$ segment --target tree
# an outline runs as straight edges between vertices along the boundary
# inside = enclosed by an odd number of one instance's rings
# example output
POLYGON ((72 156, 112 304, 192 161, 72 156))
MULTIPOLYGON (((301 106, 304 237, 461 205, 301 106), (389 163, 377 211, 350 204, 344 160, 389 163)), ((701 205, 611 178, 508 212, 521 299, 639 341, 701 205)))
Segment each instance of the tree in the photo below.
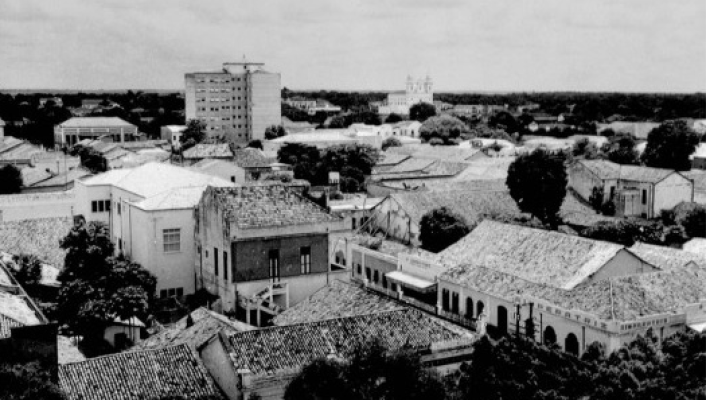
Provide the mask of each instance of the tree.
POLYGON ((642 157, 644 164, 650 167, 663 168, 682 171, 689 170, 691 166, 691 162, 690 157, 695 151, 700 139, 699 135, 692 130, 686 121, 682 120, 675 120, 662 123, 659 127, 655 128, 649 133, 646 149, 642 157))
POLYGON ((620 164, 625 164, 634 165, 639 163, 639 155, 635 148, 635 141, 630 137, 624 136, 617 139, 613 139, 609 146, 605 146, 606 156, 610 161, 620 164))
POLYGON ((276 138, 285 136, 287 134, 283 126, 281 125, 272 125, 268 127, 267 127, 265 131, 265 139, 270 140, 276 139, 276 138))
POLYGON ((294 177, 297 179, 305 179, 313 184, 318 170, 320 159, 320 152, 316 147, 299 143, 287 143, 279 149, 277 155, 278 162, 291 165, 294 170, 294 177))
POLYGON ((59 276, 61 286, 58 299, 57 316, 60 323, 65 324, 74 332, 92 338, 98 337, 106 323, 116 317, 125 318, 132 316, 144 318, 148 315, 149 305, 153 298, 156 286, 156 278, 144 268, 120 255, 116 257, 112 256, 114 248, 109 238, 108 231, 104 225, 96 222, 76 225, 60 243, 60 247, 66 251, 65 267, 59 276))
POLYGON ((454 213, 446 207, 443 207, 427 212, 422 218, 420 222, 420 232, 419 239, 421 243, 421 247, 426 250, 437 253, 447 248, 465 236, 471 231, 470 227, 466 225, 465 220, 460 216, 454 213))
POLYGON ((423 122, 432 117, 436 116, 436 109, 434 105, 427 103, 421 102, 411 106, 409 113, 409 119, 418 121, 423 122))
POLYGON ((23 180, 22 175, 19 169, 13 165, 9 164, 0 168, 0 194, 11 194, 20 193, 21 189, 23 185, 23 180))
POLYGON ((365 177, 371 175, 372 169, 379 160, 379 151, 372 146, 360 144, 352 145, 339 145, 326 148, 321 154, 317 174, 315 181, 316 184, 326 184, 328 181, 328 176, 329 172, 339 172, 341 181, 341 189, 345 192, 355 192, 360 191, 364 188, 365 177))
POLYGON ((377 341, 364 343, 357 343, 352 351, 339 357, 317 359, 307 365, 303 369, 287 386, 284 397, 285 400, 321 400, 330 399, 359 400, 379 399, 398 400, 442 400, 446 398, 445 385, 438 374, 422 366, 417 354, 404 350, 390 351, 377 341))
POLYGON ((572 151, 573 156, 577 157, 592 158, 587 156, 592 153, 592 150, 596 150, 594 145, 590 142, 588 138, 582 138, 577 140, 576 140, 573 146, 572 151))
POLYGON ((80 146, 78 152, 80 159, 81 165, 93 173, 99 173, 104 172, 108 170, 108 162, 104 156, 98 151, 93 148, 89 147, 80 146))
POLYGON ((384 122, 389 124, 393 124, 399 122, 400 122, 404 119, 399 114, 391 113, 386 117, 386 118, 384 122))
POLYGON ((434 138, 439 138, 446 144, 451 144, 454 139, 459 138, 466 128, 465 124, 457 118, 447 115, 442 115, 429 118, 422 125, 420 129, 420 135, 424 140, 429 141, 434 138))
POLYGON ((252 140, 248 143, 247 147, 251 148, 255 148, 261 150, 263 150, 263 145, 261 140, 255 139, 256 140, 252 140))
POLYGON ((26 290, 31 293, 35 290, 40 283, 42 275, 42 263, 36 256, 27 254, 20 254, 12 258, 15 264, 15 268, 10 268, 11 272, 20 285, 26 290))
POLYGON ((203 142, 206 137, 206 124, 198 119, 193 119, 188 122, 186 128, 182 133, 181 138, 181 147, 183 150, 194 146, 199 143, 203 142))
POLYGON ((395 137, 389 137, 382 142, 382 150, 385 151, 389 148, 392 147, 401 147, 402 143, 395 137))
POLYGON ((10 400, 62 400, 66 398, 63 392, 56 384, 52 382, 52 375, 49 368, 40 364, 39 362, 23 363, 10 363, 4 360, 0 364, 0 398, 10 400))
POLYGON ((690 210, 682 216, 679 222, 683 227, 688 237, 699 237, 706 238, 706 216, 705 207, 699 205, 690 210))
POLYGON ((531 153, 518 156, 509 168, 506 184, 510 191, 511 196, 516 202, 520 211, 530 213, 544 223, 553 225, 557 223, 559 210, 567 194, 567 175, 563 159, 548 153, 541 149, 537 149, 531 153))
POLYGON ((636 242, 643 242, 660 245, 664 243, 664 230, 662 225, 658 223, 642 223, 631 220, 621 220, 619 221, 603 221, 583 230, 580 235, 592 239, 618 243, 628 247, 633 245, 636 242))

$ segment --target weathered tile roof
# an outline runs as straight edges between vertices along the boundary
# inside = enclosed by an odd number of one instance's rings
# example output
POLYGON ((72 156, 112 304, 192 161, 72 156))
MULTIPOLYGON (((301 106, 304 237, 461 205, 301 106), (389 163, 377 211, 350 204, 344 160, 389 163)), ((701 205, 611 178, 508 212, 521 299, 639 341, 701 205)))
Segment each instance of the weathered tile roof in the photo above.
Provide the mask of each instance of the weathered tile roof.
POLYGON ((496 213, 515 214, 519 213, 517 205, 507 192, 499 191, 457 190, 449 191, 436 191, 397 193, 391 194, 390 198, 398 203, 413 223, 418 224, 422 217, 430 211, 444 206, 464 218, 467 224, 473 224, 477 222, 482 214, 491 214, 496 213))
POLYGON ((0 339, 5 338, 10 336, 10 329, 16 327, 32 325, 38 325, 44 323, 42 316, 30 301, 23 295, 17 295, 5 292, 0 292, 0 339))
POLYGON ((503 191, 508 192, 508 187, 506 186, 505 179, 487 179, 485 180, 453 181, 438 181, 429 183, 425 180, 420 181, 424 190, 437 191, 466 190, 477 191, 503 191))
POLYGON ((399 164, 385 170, 381 170, 378 175, 373 175, 373 179, 378 180, 407 179, 413 179, 431 177, 452 177, 460 173, 469 167, 469 162, 456 162, 433 159, 420 159, 410 158, 399 164), (422 169, 418 167, 425 165, 422 169))
POLYGON ((700 254, 679 249, 663 246, 650 245, 645 243, 638 242, 628 249, 640 258, 655 266, 665 270, 673 270, 685 267, 686 264, 692 261, 704 269, 706 265, 706 257, 704 251, 700 254))
POLYGON ((515 159, 515 157, 486 157, 468 162, 468 167, 455 176, 452 180, 463 181, 489 179, 507 179, 508 171, 510 165, 515 159))
POLYGON ((399 310, 407 307, 385 296, 367 290, 353 283, 347 283, 340 280, 336 280, 320 289, 303 301, 279 314, 272 320, 273 324, 279 326, 315 322, 330 319, 370 314, 377 312, 399 310))
POLYGON ((201 307, 190 313, 193 323, 191 326, 187 326, 188 317, 187 316, 179 320, 174 326, 167 328, 140 342, 131 349, 134 350, 140 350, 157 349, 182 344, 186 344, 194 349, 200 346, 218 332, 223 331, 228 334, 256 329, 255 327, 238 321, 232 320, 222 315, 201 307))
POLYGON ((699 254, 704 256, 706 253, 706 238, 694 238, 687 242, 683 246, 683 251, 699 254))
POLYGON ((94 358, 81 362, 59 365, 59 386, 65 393, 68 400, 135 400, 158 399, 172 395, 187 399, 198 399, 204 396, 214 396, 221 399, 220 392, 194 352, 186 344, 161 349, 121 353, 94 358))
POLYGON ((77 167, 53 176, 49 178, 38 182, 31 185, 31 187, 44 187, 59 186, 63 185, 68 184, 78 179, 88 176, 92 175, 91 172, 81 167, 77 167))
POLYGON ((0 141, 0 153, 2 153, 8 151, 8 150, 20 145, 25 142, 20 139, 10 136, 4 136, 0 141))
POLYGON ((34 156, 45 152, 41 147, 25 142, 21 144, 1 153, 0 154, 0 160, 30 160, 34 156))
POLYGON ((705 275, 703 270, 697 269, 678 273, 654 272, 602 280, 570 290, 566 290, 541 283, 537 283, 500 271, 471 264, 462 264, 448 270, 439 278, 443 281, 452 282, 468 288, 514 302, 521 296, 532 301, 546 301, 567 310, 585 312, 603 320, 631 321, 640 317, 659 314, 681 312, 685 306, 702 301, 705 297, 705 275))
POLYGON ((321 321, 317 322, 276 327, 234 334, 228 337, 225 344, 235 369, 249 369, 254 375, 273 374, 286 371, 295 372, 313 360, 333 354, 346 355, 359 343, 378 338, 386 348, 393 350, 407 346, 416 351, 430 349, 432 345, 443 345, 448 343, 460 345, 471 345, 475 339, 473 333, 449 323, 413 309, 404 309, 321 321))
POLYGON ((198 144, 184 151, 182 156, 186 159, 217 158, 233 158, 233 153, 228 144, 224 143, 225 144, 198 144))
POLYGON ((234 163, 239 166, 243 168, 262 168, 269 167, 270 161, 259 149, 251 148, 242 148, 234 151, 234 163))
POLYGON ((405 154, 399 154, 394 152, 386 151, 380 153, 380 158, 376 166, 390 166, 398 164, 410 157, 409 155, 405 154))
POLYGON ((630 165, 621 165, 605 160, 579 160, 578 162, 587 168, 601 179, 618 179, 641 182, 649 182, 654 183, 662 180, 675 172, 673 170, 630 165))
POLYGON ((419 145, 411 145, 399 147, 391 147, 384 153, 392 153, 400 155, 408 155, 419 158, 437 159, 449 161, 466 161, 480 151, 479 149, 454 146, 434 146, 427 144, 421 144, 419 145))
POLYGON ((337 217, 331 215, 324 209, 288 189, 283 185, 275 184, 266 186, 253 186, 233 188, 219 188, 209 187, 207 191, 208 195, 213 197, 217 205, 224 213, 224 217, 233 223, 239 229, 243 229, 324 223, 339 221, 337 217))
POLYGON ((433 164, 436 160, 428 158, 417 158, 411 157, 396 165, 387 171, 387 174, 408 173, 422 171, 427 167, 433 164))
POLYGON ((534 282, 564 289, 574 288, 600 269, 618 253, 624 249, 622 245, 583 238, 566 234, 485 220, 480 223, 472 232, 439 254, 442 264, 453 266, 463 263, 486 267, 534 282))
POLYGON ((26 220, 11 221, 0 223, 0 250, 11 254, 18 255, 24 253, 37 256, 41 260, 58 268, 63 268, 64 264, 65 251, 59 247, 59 241, 66 236, 73 226, 73 221, 71 217, 60 217, 58 218, 49 218, 26 220))

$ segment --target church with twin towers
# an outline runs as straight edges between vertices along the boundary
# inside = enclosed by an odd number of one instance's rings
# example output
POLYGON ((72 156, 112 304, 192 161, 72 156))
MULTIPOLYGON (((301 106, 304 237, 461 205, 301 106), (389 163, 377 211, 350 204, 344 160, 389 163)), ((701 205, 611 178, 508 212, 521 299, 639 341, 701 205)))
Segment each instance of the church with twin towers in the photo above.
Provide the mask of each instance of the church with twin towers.
POLYGON ((401 91, 389 92, 386 103, 379 107, 379 114, 388 114, 393 113, 407 115, 412 105, 419 103, 426 103, 433 104, 433 79, 428 75, 422 79, 413 79, 411 75, 407 76, 405 90, 401 91))

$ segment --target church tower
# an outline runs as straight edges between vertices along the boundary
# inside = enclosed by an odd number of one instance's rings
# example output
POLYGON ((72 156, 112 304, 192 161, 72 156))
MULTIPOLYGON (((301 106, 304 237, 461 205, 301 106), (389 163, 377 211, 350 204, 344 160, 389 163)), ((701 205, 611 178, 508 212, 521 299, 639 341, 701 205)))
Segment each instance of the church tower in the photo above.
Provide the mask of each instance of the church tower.
POLYGON ((412 77, 409 75, 407 76, 406 85, 406 93, 409 94, 414 92, 414 82, 412 77))
POLYGON ((433 81, 430 75, 428 73, 425 80, 425 93, 430 94, 428 93, 433 93, 433 81))

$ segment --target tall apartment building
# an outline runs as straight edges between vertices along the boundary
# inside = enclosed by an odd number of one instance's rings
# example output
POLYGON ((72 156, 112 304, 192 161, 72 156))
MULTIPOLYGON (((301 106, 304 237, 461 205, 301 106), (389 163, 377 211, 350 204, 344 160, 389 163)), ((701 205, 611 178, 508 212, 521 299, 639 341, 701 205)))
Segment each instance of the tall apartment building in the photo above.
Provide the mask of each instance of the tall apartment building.
POLYGON ((197 119, 205 122, 208 136, 223 136, 231 142, 242 143, 257 139, 263 139, 266 128, 271 125, 279 125, 281 121, 280 74, 263 71, 264 63, 245 62, 224 63, 221 72, 202 72, 186 73, 185 78, 186 90, 185 101, 186 120, 197 119))

